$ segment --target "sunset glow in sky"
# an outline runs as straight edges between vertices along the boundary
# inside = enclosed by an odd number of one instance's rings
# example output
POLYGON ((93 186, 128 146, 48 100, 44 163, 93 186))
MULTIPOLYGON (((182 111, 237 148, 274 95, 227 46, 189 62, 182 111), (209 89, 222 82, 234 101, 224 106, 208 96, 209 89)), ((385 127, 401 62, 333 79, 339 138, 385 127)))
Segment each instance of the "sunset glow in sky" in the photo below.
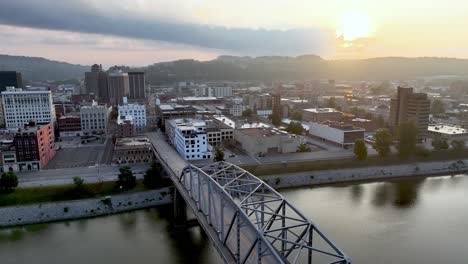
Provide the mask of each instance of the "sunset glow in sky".
POLYGON ((119 64, 144 65, 156 62, 187 58, 207 60, 223 54, 259 56, 268 55, 286 55, 315 54, 329 59, 346 58, 361 58, 391 56, 405 56, 409 57, 428 56, 468 58, 468 36, 465 32, 468 25, 465 12, 468 8, 468 2, 451 0, 443 1, 401 0, 385 1, 358 0, 354 1, 332 0, 327 1, 311 0, 254 0, 246 1, 208 0, 172 0, 66 0, 17 0, 13 1, 0 1, 0 54, 38 56, 75 63, 88 64, 100 62, 106 65, 119 64))

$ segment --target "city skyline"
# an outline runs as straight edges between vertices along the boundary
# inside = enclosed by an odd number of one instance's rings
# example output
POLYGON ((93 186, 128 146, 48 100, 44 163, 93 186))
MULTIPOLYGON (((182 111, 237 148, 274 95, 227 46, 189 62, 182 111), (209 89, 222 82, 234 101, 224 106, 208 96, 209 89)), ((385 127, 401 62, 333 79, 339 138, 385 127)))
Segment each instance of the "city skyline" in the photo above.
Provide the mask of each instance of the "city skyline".
POLYGON ((0 3, 0 35, 3 41, 0 45, 0 54, 47 57, 56 60, 89 65, 98 61, 106 66, 123 63, 134 66, 142 66, 157 62, 188 58, 209 60, 224 54, 244 56, 278 55, 283 56, 295 56, 303 54, 314 54, 330 59, 396 56, 415 57, 426 56, 468 58, 468 49, 459 43, 466 43, 468 37, 460 33, 468 24, 463 13, 468 4, 460 1, 453 1, 427 4, 421 1, 404 2, 400 0, 382 3, 367 1, 330 1, 326 3, 300 0, 267 2, 263 1, 250 2, 206 1, 176 1, 169 3, 161 1, 135 1, 123 0, 117 5, 108 1, 77 0, 64 2, 51 0, 42 1, 21 0, 0 3))

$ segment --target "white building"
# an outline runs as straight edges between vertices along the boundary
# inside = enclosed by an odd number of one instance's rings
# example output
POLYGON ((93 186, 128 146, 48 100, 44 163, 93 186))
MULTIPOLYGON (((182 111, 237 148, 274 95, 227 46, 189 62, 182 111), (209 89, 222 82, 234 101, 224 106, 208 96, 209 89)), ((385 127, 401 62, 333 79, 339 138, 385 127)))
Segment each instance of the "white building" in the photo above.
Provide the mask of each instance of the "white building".
POLYGON ((212 156, 211 147, 208 143, 208 137, 206 131, 206 124, 204 120, 190 119, 171 119, 165 121, 166 132, 172 144, 183 158, 186 160, 193 160, 210 159, 212 156))
POLYGON ((468 130, 463 128, 454 126, 446 125, 429 125, 428 128, 428 135, 434 139, 443 139, 451 141, 454 140, 462 140, 464 141, 468 139, 468 130))
POLYGON ((339 145, 345 148, 353 146, 356 139, 361 138, 363 139, 364 137, 365 130, 361 128, 355 127, 352 125, 335 122, 327 121, 328 122, 318 123, 311 122, 307 124, 309 128, 309 133, 310 135, 323 140, 329 142, 339 145))
POLYGON ((206 85, 200 85, 196 87, 195 86, 194 92, 196 97, 215 97, 217 98, 232 97, 233 93, 233 90, 231 86, 218 86, 210 87, 206 85))
POLYGON ((229 106, 230 115, 238 117, 243 115, 242 114, 245 109, 245 107, 243 103, 241 98, 236 98, 227 104, 228 108, 229 106))
POLYGON ((119 116, 131 116, 136 127, 136 132, 141 133, 145 131, 147 124, 146 112, 146 108, 144 104, 128 104, 127 98, 125 96, 123 99, 123 105, 119 105, 118 108, 118 112, 119 116))
POLYGON ((8 88, 7 91, 3 91, 1 94, 6 128, 11 129, 20 127, 32 120, 39 124, 52 123, 56 121, 55 109, 53 103, 51 92, 47 90, 29 91, 24 91, 19 88, 8 88))
POLYGON ((219 98, 224 97, 231 97, 233 94, 232 87, 230 86, 221 86, 217 87, 210 87, 208 96, 211 96, 219 98))
POLYGON ((85 135, 107 133, 107 126, 110 114, 112 110, 112 107, 108 107, 105 105, 99 105, 95 102, 90 106, 85 106, 81 107, 80 112, 81 125, 82 133, 85 135))

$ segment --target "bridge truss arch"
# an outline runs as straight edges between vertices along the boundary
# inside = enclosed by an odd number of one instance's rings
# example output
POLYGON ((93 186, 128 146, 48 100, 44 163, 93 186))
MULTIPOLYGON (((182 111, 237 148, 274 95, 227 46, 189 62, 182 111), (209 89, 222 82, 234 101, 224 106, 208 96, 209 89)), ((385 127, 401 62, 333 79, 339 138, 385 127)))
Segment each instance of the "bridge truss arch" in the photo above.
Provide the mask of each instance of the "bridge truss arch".
POLYGON ((227 249, 236 263, 331 263, 348 264, 352 261, 312 222, 282 196, 266 183, 242 168, 226 162, 218 162, 200 168, 190 164, 181 172, 179 180, 209 224, 215 231, 218 239, 227 249))

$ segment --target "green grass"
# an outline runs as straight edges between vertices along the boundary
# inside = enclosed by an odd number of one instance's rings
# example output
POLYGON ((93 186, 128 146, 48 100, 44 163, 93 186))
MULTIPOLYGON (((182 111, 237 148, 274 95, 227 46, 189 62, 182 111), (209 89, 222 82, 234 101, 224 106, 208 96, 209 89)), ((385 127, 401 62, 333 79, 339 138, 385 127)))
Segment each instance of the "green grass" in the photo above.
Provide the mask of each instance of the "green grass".
POLYGON ((432 152, 430 156, 424 157, 415 156, 404 159, 402 159, 395 155, 392 155, 384 158, 377 156, 371 156, 364 160, 360 161, 354 158, 348 158, 332 160, 302 161, 283 163, 260 164, 250 165, 246 165, 240 166, 256 176, 290 173, 325 170, 340 169, 365 167, 374 166, 382 166, 404 164, 419 162, 441 161, 463 159, 468 158, 468 154, 467 151, 460 152, 446 151, 439 151, 437 152, 432 152))
POLYGON ((7 193, 0 193, 0 206, 20 205, 50 202, 71 200, 92 198, 125 193, 130 193, 147 190, 139 179, 135 188, 127 191, 123 191, 115 188, 115 182, 105 182, 84 184, 82 190, 77 190, 74 185, 70 184, 70 185, 49 186, 41 187, 17 188, 15 191, 7 193))

